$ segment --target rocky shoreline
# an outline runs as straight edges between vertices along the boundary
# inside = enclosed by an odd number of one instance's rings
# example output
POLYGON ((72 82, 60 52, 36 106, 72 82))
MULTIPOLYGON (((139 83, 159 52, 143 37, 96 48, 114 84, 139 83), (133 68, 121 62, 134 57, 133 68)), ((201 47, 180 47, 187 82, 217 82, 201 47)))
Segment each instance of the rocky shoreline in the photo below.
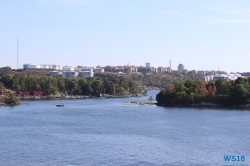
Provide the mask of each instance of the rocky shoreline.
POLYGON ((79 95, 75 95, 67 96, 63 95, 59 94, 61 95, 56 95, 40 96, 31 96, 17 97, 18 99, 23 100, 45 100, 56 99, 54 100, 59 99, 57 100, 64 99, 80 99, 97 98, 121 98, 138 97, 142 97, 146 95, 139 94, 135 94, 120 96, 112 95, 104 94, 106 95, 96 96, 89 96, 79 95))
POLYGON ((194 107, 199 108, 244 108, 242 109, 246 108, 248 109, 250 108, 250 104, 244 105, 230 105, 216 104, 205 102, 200 102, 202 103, 198 103, 185 105, 176 104, 166 105, 156 103, 157 106, 170 107, 174 107, 193 108, 191 107, 196 108, 194 107))
MULTIPOLYGON (((121 98, 138 97, 142 97, 147 95, 143 95, 138 93, 136 94, 127 95, 121 96, 110 95, 106 94, 101 96, 89 96, 77 95, 67 96, 59 94, 55 95, 41 96, 25 96, 21 97, 19 96, 15 98, 18 98, 20 100, 24 101, 27 100, 54 100, 71 99, 80 99, 97 98, 121 98)), ((0 102, 0 106, 14 106, 19 105, 24 103, 21 102, 8 104, 4 102, 0 102)))
POLYGON ((22 102, 16 103, 7 104, 7 103, 0 102, 0 106, 17 106, 21 104, 22 104, 22 102))

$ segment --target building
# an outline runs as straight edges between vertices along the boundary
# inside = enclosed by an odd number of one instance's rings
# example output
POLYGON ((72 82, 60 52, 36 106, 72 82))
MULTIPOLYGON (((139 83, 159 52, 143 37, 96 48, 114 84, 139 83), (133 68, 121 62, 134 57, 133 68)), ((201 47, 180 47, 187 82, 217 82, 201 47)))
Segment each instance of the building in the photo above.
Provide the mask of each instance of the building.
POLYGON ((183 72, 181 71, 185 70, 185 68, 183 64, 179 64, 178 69, 178 71, 183 72))
POLYGON ((62 70, 62 66, 60 65, 52 65, 52 69, 55 70, 62 70))
POLYGON ((244 78, 246 77, 239 75, 241 74, 216 74, 215 76, 214 74, 213 80, 215 81, 221 79, 227 80, 228 81, 235 80, 240 77, 244 78))
POLYGON ((62 74, 64 77, 74 78, 78 76, 78 72, 74 71, 63 71, 62 74))
POLYGON ((63 66, 62 69, 64 71, 74 71, 76 69, 73 67, 67 66, 63 66))
POLYGON ((206 75, 207 72, 205 71, 198 71, 197 73, 201 75, 206 75))
POLYGON ((124 66, 117 66, 117 70, 119 71, 123 71, 124 70, 124 66))
POLYGON ((167 68, 166 72, 171 73, 172 73, 172 71, 171 67, 167 67, 166 70, 167 68))
POLYGON ((163 67, 158 67, 158 72, 164 72, 165 71, 163 67))
POLYGON ((205 82, 214 81, 221 79, 223 79, 227 81, 235 80, 240 77, 246 78, 244 77, 239 74, 229 74, 225 73, 227 74, 218 74, 212 75, 214 74, 206 75, 202 75, 201 77, 205 82))
POLYGON ((24 70, 62 70, 62 66, 60 65, 56 65, 42 64, 24 64, 23 67, 24 70))
POLYGON ((62 72, 60 71, 51 71, 50 74, 50 76, 58 76, 62 75, 62 72))
POLYGON ((133 66, 125 65, 124 67, 124 71, 129 72, 137 72, 138 70, 138 68, 136 66, 132 65, 133 66))
POLYGON ((93 73, 94 69, 92 68, 82 68, 81 71, 88 71, 93 73))
POLYGON ((95 68, 94 71, 94 73, 103 73, 104 71, 104 69, 102 68, 95 68))
POLYGON ((146 67, 145 65, 146 68, 150 68, 150 63, 146 63, 146 67))
POLYGON ((208 75, 204 76, 204 75, 200 77, 207 83, 210 81, 213 81, 214 77, 214 75, 208 75))
POLYGON ((79 77, 93 77, 94 75, 93 70, 88 70, 90 71, 80 71, 79 73, 79 77))

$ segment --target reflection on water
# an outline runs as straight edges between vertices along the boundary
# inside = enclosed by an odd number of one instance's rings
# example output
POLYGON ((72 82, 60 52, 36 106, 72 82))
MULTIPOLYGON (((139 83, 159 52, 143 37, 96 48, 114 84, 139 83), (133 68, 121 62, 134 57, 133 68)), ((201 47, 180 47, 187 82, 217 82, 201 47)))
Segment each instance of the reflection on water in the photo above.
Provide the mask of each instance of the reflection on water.
POLYGON ((249 129, 250 123, 250 111, 241 111, 233 109, 226 111, 228 109, 196 108, 166 108, 153 105, 139 105, 133 106, 125 104, 135 100, 147 100, 150 95, 154 96, 159 91, 149 91, 149 96, 140 98, 95 99, 72 100, 32 101, 28 101, 29 105, 23 105, 16 107, 0 107, 0 165, 115 165, 144 165, 236 165, 234 163, 224 162, 224 155, 245 155, 247 161, 236 164, 249 165, 250 148, 249 147, 250 133, 249 129), (65 104, 65 107, 56 107, 55 104, 65 104))

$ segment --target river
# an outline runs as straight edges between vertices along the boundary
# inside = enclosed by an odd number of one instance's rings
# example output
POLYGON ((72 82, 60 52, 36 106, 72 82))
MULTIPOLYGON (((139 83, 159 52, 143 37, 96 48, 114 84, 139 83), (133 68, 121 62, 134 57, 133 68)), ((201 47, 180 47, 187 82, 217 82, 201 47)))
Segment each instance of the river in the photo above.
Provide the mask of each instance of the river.
POLYGON ((30 165, 34 166, 45 165, 82 165, 86 166, 99 165, 122 166, 151 166, 180 165, 250 165, 250 111, 246 110, 201 108, 167 108, 154 105, 134 105, 127 103, 136 100, 146 100, 151 96, 155 97, 157 91, 149 91, 147 97, 131 98, 87 99, 55 100, 33 101, 25 101, 25 103, 19 106, 9 107, 0 107, 0 165, 18 165, 23 166, 30 165), (225 161, 224 156, 227 155, 244 156, 245 161, 225 161), (66 107, 56 107, 55 104, 64 104, 66 107))

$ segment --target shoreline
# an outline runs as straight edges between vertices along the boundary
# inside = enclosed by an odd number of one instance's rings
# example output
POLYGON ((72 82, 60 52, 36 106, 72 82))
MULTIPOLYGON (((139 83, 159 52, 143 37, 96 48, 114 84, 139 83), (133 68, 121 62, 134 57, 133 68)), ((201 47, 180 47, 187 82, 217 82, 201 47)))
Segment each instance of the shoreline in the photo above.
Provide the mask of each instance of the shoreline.
POLYGON ((17 97, 17 98, 22 101, 29 100, 54 100, 71 99, 93 99, 110 98, 124 98, 139 97, 148 96, 146 95, 138 94, 134 94, 129 96, 117 96, 111 95, 99 96, 101 97, 97 96, 83 96, 79 95, 71 96, 59 96, 55 95, 43 96, 33 96, 17 97))
POLYGON ((108 94, 103 95, 103 94, 99 96, 93 96, 75 95, 69 96, 61 95, 55 94, 57 95, 38 96, 17 96, 16 99, 17 97, 20 101, 19 103, 15 104, 9 104, 2 102, 0 102, 0 106, 17 106, 22 104, 26 104, 25 101, 31 101, 48 100, 64 100, 81 99, 97 99, 120 98, 126 98, 141 97, 148 96, 147 94, 143 94, 135 93, 137 94, 133 94, 121 96, 110 95, 108 94))
POLYGON ((62 97, 58 97, 42 96, 39 97, 35 96, 17 97, 20 101, 19 103, 15 104, 8 104, 1 102, 0 101, 0 106, 16 106, 24 104, 26 104, 26 103, 22 101, 33 101, 50 100, 67 100, 84 99, 101 99, 118 98, 127 98, 138 97, 142 97, 145 95, 140 95, 138 96, 132 96, 128 97, 118 96, 99 97, 93 96, 78 96, 62 97))
POLYGON ((17 106, 23 104, 22 102, 9 104, 4 103, 0 102, 0 106, 17 106))
POLYGON ((208 103, 203 102, 199 103, 186 105, 181 105, 177 104, 167 105, 156 103, 157 106, 159 106, 173 108, 214 108, 218 109, 219 108, 224 109, 228 108, 229 109, 235 108, 240 109, 246 109, 250 110, 250 105, 226 105, 218 104, 208 103))

